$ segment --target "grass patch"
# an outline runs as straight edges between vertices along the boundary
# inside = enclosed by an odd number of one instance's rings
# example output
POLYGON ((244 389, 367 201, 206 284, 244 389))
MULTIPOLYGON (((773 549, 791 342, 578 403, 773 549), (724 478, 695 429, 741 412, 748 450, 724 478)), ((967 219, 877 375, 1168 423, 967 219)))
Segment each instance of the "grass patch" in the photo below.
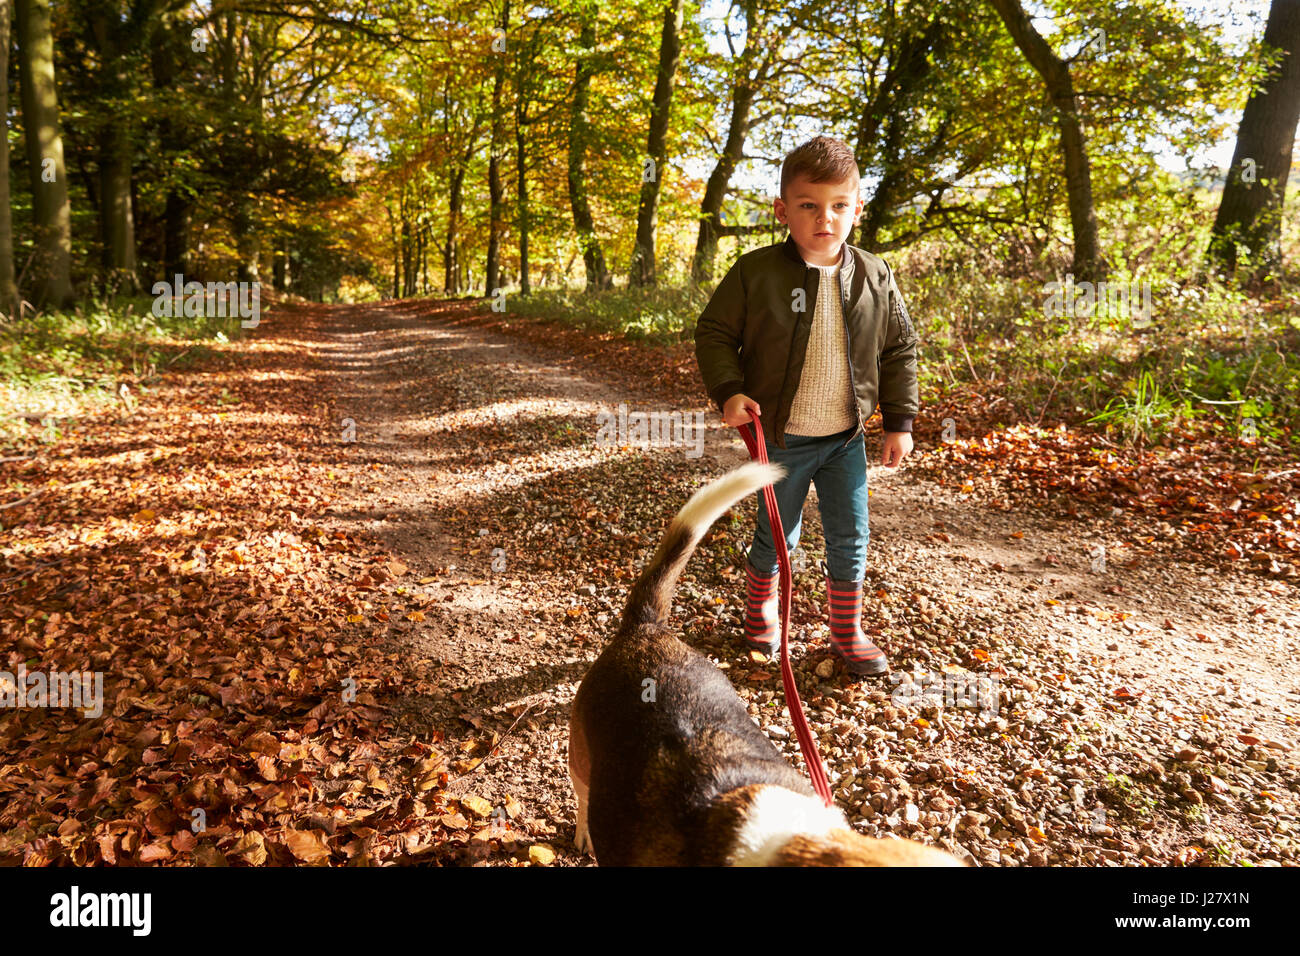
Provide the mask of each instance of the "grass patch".
MULTIPOLYGON (((1051 293, 1039 277, 1001 277, 966 262, 956 266, 899 261, 899 280, 920 336, 919 376, 924 403, 933 404, 951 390, 970 390, 997 399, 996 415, 1003 423, 1059 421, 1096 427, 1130 446, 1178 442, 1187 429, 1209 428, 1231 439, 1282 446, 1300 442, 1300 289, 1284 283, 1262 299, 1211 278, 1143 277, 1116 272, 1110 283, 1135 294, 1119 303, 1114 295, 1074 302, 1072 314, 1046 307, 1051 293), (1150 310, 1140 303, 1140 288, 1150 294, 1150 310)), ((511 300, 512 314, 663 345, 689 341, 713 288, 687 288, 615 289, 595 292, 567 289, 542 290, 511 300)))
POLYGON ((618 334, 627 338, 657 344, 673 344, 692 339, 696 321, 708 302, 712 289, 689 287, 619 288, 600 291, 557 289, 535 291, 527 297, 517 296, 511 300, 510 311, 523 317, 555 322, 589 331, 618 334))
POLYGON ((1104 784, 1099 791, 1099 796, 1102 801, 1120 810, 1137 817, 1146 817, 1156 806, 1155 800, 1135 783, 1131 778, 1124 774, 1107 773, 1104 784))
POLYGON ((118 393, 124 384, 134 394, 156 382, 163 371, 189 364, 204 353, 204 343, 225 343, 243 334, 239 317, 159 317, 152 315, 152 297, 93 302, 68 311, 42 313, 0 325, 0 445, 11 448, 33 442, 46 443, 58 440, 60 425, 123 400, 118 393))
POLYGON ((1050 316, 1044 304, 1049 295, 1036 280, 983 279, 932 274, 903 282, 922 342, 920 366, 922 395, 932 399, 949 390, 969 387, 1006 400, 1005 421, 1059 421, 1094 424, 1129 445, 1175 441, 1186 426, 1210 425, 1227 436, 1282 445, 1300 441, 1300 412, 1294 400, 1300 385, 1300 293, 1286 289, 1264 301, 1210 280, 1201 286, 1153 281, 1151 322, 1100 305, 1076 315, 1050 316))

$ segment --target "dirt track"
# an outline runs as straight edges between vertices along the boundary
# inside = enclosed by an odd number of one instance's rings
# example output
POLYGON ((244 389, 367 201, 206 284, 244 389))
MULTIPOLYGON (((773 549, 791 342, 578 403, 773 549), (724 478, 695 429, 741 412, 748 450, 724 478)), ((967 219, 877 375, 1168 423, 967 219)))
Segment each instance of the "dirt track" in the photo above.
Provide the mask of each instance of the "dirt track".
MULTIPOLYGON (((906 463, 895 472, 871 466, 871 542, 866 615, 897 675, 916 670, 961 691, 982 677, 997 693, 997 708, 985 711, 907 702, 897 678, 854 686, 830 662, 821 608, 819 520, 811 500, 804 516, 809 571, 796 577, 795 661, 839 801, 862 831, 937 842, 984 865, 1112 865, 1249 862, 1293 866, 1300 781, 1296 766, 1300 609, 1288 585, 1144 557, 1133 524, 1106 512, 1066 521, 1012 502, 996 507, 910 474, 906 463)), ((565 770, 568 704, 623 601, 628 581, 651 551, 669 516, 697 485, 746 458, 742 444, 709 408, 704 455, 693 459, 681 448, 597 447, 597 415, 625 401, 633 410, 684 410, 634 366, 586 363, 480 328, 463 304, 408 303, 312 311, 332 421, 356 423, 338 470, 347 503, 333 505, 330 522, 377 537, 412 570, 384 590, 421 609, 423 620, 393 614, 386 636, 428 679, 411 682, 395 703, 411 735, 441 730, 453 755, 478 756, 528 708, 527 715, 481 770, 450 785, 450 795, 471 792, 545 824, 562 863, 586 863, 571 849, 573 802, 565 770)), ((675 610, 686 639, 723 665, 777 744, 799 761, 780 711, 779 677, 737 653, 732 640, 744 587, 735 543, 748 540, 755 504, 749 501, 707 539, 684 579, 675 610)), ((505 858, 507 847, 489 844, 478 855, 489 863, 505 858)), ((879 447, 878 418, 868 441, 869 466, 879 447)))

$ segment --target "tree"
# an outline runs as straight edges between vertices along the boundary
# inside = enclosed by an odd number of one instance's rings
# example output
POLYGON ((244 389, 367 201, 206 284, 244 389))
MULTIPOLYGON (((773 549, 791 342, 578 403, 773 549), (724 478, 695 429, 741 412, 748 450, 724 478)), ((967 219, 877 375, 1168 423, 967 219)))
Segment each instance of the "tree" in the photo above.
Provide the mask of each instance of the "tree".
MULTIPOLYGON (((560 40, 567 25, 559 15, 548 18, 532 17, 525 20, 516 40, 513 73, 517 192, 517 224, 519 247, 520 294, 526 296, 531 293, 530 244, 533 233, 533 202, 529 186, 529 173, 535 169, 541 171, 553 165, 547 160, 559 152, 545 135, 549 122, 554 127, 554 118, 563 115, 571 90, 567 78, 567 67, 555 64, 546 54, 563 48, 560 40)), ((546 220, 540 214, 537 218, 540 228, 546 220)))
POLYGON ((131 63, 137 45, 148 37, 154 12, 154 0, 141 0, 130 4, 124 13, 118 0, 81 0, 77 11, 99 66, 96 78, 100 110, 95 117, 98 152, 100 215, 104 271, 111 284, 134 292, 137 287, 135 226, 132 206, 133 122, 136 111, 131 63))
MULTIPOLYGON (((1033 185, 1039 178, 1037 152, 1015 148, 1028 136, 1033 143, 1041 137, 1039 111, 1032 103, 1039 80, 1025 69, 1004 25, 984 0, 950 0, 938 8, 924 0, 822 0, 807 6, 799 18, 797 85, 781 92, 783 101, 812 103, 807 113, 821 130, 846 130, 864 180, 872 184, 860 223, 847 240, 879 254, 908 245, 940 229, 962 241, 971 241, 976 230, 1000 230, 1014 244, 1033 236, 1042 210, 1051 200, 1033 185), (845 29, 850 23, 871 23, 870 30, 845 29)), ((784 115, 778 128, 789 128, 791 120, 784 115)))
MULTIPOLYGON (((882 125, 886 131, 877 151, 881 161, 881 174, 876 188, 864 211, 860 244, 868 250, 878 250, 881 230, 901 202, 909 197, 904 183, 915 175, 912 166, 903 159, 903 145, 909 132, 908 109, 911 99, 919 87, 931 76, 931 57, 941 55, 946 39, 947 26, 942 13, 937 13, 921 30, 904 34, 891 56, 887 67, 873 97, 863 103, 858 122, 856 155, 863 156, 876 146, 882 125)), ((951 131, 951 117, 948 113, 939 124, 933 142, 937 148, 947 142, 951 131)))
POLYGON ((1212 232, 1208 253, 1212 262, 1229 275, 1237 269, 1239 252, 1247 250, 1255 279, 1262 279, 1280 265, 1281 216, 1300 111, 1300 0, 1273 0, 1263 38, 1264 52, 1276 51, 1282 58, 1263 83, 1251 93, 1242 116, 1231 165, 1212 232))
POLYGON ((658 204, 663 173, 667 159, 665 146, 677 70, 680 58, 683 0, 666 0, 664 6, 658 65, 651 109, 646 151, 649 162, 648 175, 643 173, 635 242, 628 278, 629 285, 638 286, 655 285, 657 281, 655 238, 658 204))
POLYGON ((770 115, 750 116, 756 98, 779 74, 781 38, 784 31, 777 28, 771 17, 773 10, 765 0, 744 0, 746 30, 745 44, 739 58, 735 56, 729 27, 726 33, 727 44, 734 57, 731 75, 731 109, 726 138, 709 179, 700 205, 698 235, 691 267, 692 282, 703 283, 711 280, 718 239, 723 234, 751 231, 753 227, 742 225, 723 227, 721 212, 737 163, 743 158, 744 144, 750 129, 770 115))
POLYGON ((604 289, 612 285, 592 216, 587 191, 585 156, 590 134, 588 99, 592 77, 596 71, 594 64, 598 8, 587 7, 581 11, 582 21, 580 29, 579 52, 570 109, 568 156, 568 188, 573 218, 584 260, 587 290, 604 289))
POLYGON ((53 40, 51 30, 51 0, 15 0, 15 8, 23 121, 27 155, 31 173, 36 248, 33 263, 34 275, 32 299, 39 306, 63 307, 73 299, 71 277, 71 219, 62 139, 60 134, 58 98, 55 80, 53 40))
POLYGON ((509 0, 503 0, 499 35, 494 37, 491 49, 496 62, 493 80, 491 114, 488 176, 489 192, 489 230, 485 272, 485 295, 494 296, 499 285, 500 257, 500 240, 504 227, 504 194, 500 166, 503 155, 503 139, 501 95, 505 77, 510 15, 509 0))
POLYGON ((164 162, 160 173, 165 179, 165 205, 162 218, 162 274, 169 283, 175 275, 186 275, 190 272, 189 238, 191 217, 194 205, 183 170, 187 153, 194 148, 195 140, 188 127, 192 125, 184 110, 175 109, 178 99, 188 91, 182 91, 180 74, 186 53, 191 53, 190 30, 181 29, 189 24, 176 12, 164 12, 158 29, 154 30, 151 37, 149 56, 153 100, 169 105, 155 121, 159 153, 164 162))
MULTIPOLYGON (((464 212, 463 185, 474 154, 478 148, 483 116, 478 99, 473 97, 462 108, 462 102, 452 95, 453 78, 449 70, 442 82, 442 165, 447 171, 448 210, 445 242, 442 249, 444 270, 443 290, 446 295, 457 295, 461 290, 461 228, 464 212)), ((463 85, 458 81, 455 85, 459 90, 463 85)), ((479 88, 476 84, 473 89, 476 93, 479 88)))
POLYGON ((1044 38, 1039 34, 1017 0, 988 0, 1006 24, 1009 33, 1030 64, 1042 79, 1055 109, 1065 165, 1067 196, 1074 240, 1073 271, 1078 280, 1096 281, 1105 279, 1108 267, 1100 250, 1086 140, 1079 113, 1079 107, 1069 65, 1055 54, 1044 38))
POLYGON ((11 0, 0 0, 0 134, 4 135, 0 143, 0 316, 14 315, 18 309, 18 299, 14 268, 13 247, 13 234, 10 201, 10 178, 7 130, 8 119, 8 59, 10 46, 11 0))

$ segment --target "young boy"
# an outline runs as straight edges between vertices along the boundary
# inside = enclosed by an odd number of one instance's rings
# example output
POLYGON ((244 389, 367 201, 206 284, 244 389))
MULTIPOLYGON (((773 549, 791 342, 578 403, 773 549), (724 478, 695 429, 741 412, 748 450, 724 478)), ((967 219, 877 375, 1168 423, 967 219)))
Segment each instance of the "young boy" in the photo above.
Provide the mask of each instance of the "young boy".
MULTIPOLYGON (((862 212, 858 169, 851 149, 840 140, 820 135, 787 154, 782 168, 780 197, 774 201, 774 214, 791 231, 786 241, 743 254, 723 278, 700 317, 695 334, 697 358, 705 386, 729 426, 750 423, 749 408, 760 416, 770 461, 784 465, 788 475, 773 489, 790 552, 799 541, 803 506, 811 481, 817 488, 826 544, 827 584, 832 645, 852 675, 879 675, 889 671, 883 652, 861 631, 862 591, 869 534, 864 423, 880 404, 884 435, 881 464, 894 469, 912 449, 912 423, 918 411, 916 335, 889 266, 879 258, 844 241, 862 212)), ((746 645, 774 657, 779 651, 777 561, 766 506, 760 494, 757 526, 747 563, 746 645)))

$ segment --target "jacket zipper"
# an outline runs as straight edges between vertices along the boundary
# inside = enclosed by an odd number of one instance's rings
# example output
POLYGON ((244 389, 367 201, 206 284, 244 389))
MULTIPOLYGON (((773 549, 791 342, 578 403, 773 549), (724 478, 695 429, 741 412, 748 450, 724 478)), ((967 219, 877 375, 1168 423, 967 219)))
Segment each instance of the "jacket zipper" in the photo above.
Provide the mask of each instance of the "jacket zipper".
POLYGON ((850 379, 852 398, 857 426, 852 436, 843 443, 840 448, 845 447, 854 440, 859 432, 864 430, 865 426, 861 419, 860 410, 856 389, 856 378, 852 361, 852 340, 848 320, 848 294, 843 288, 843 283, 839 282, 840 287, 842 307, 841 312, 846 334, 846 351, 850 372, 850 379))
MULTIPOLYGON (((841 300, 841 316, 846 334, 846 353, 850 370, 850 382, 857 429, 839 448, 845 447, 854 440, 859 432, 864 430, 865 426, 861 418, 860 410, 856 392, 856 377, 853 366, 851 354, 852 348, 852 340, 847 317, 848 294, 843 287, 843 282, 839 281, 841 274, 837 272, 837 284, 840 290, 841 300)), ((810 270, 805 264, 805 278, 810 270)), ((782 441, 784 441, 784 428, 782 427, 782 441)), ((791 352, 793 352, 793 334, 791 352)))
MULTIPOLYGON (((784 427, 787 421, 782 419, 782 413, 787 410, 781 403, 780 396, 778 396, 777 409, 773 417, 773 434, 770 440, 781 448, 785 448, 785 440, 784 427), (779 439, 775 432, 780 431, 779 439)), ((785 378, 782 384, 782 393, 784 393, 785 381, 789 376, 789 363, 792 359, 795 340, 798 334, 797 320, 792 328, 790 345, 787 351, 787 362, 785 378)), ((804 280, 806 284, 809 269, 805 263, 804 270, 804 280)))

